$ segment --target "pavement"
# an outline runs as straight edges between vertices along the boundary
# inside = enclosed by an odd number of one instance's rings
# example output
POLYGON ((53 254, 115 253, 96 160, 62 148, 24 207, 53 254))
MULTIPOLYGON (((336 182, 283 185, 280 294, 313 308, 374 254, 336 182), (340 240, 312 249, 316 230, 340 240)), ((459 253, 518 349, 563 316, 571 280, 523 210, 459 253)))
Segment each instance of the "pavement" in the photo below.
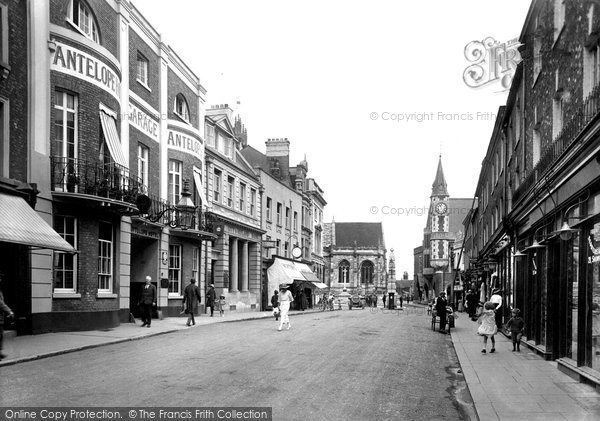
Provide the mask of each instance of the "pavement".
MULTIPOLYGON (((501 334, 496 335, 496 353, 490 354, 490 343, 488 343, 488 353, 482 355, 482 338, 476 334, 477 323, 470 320, 465 313, 459 313, 455 326, 451 331, 451 338, 479 419, 484 421, 493 420, 600 420, 600 394, 591 386, 583 384, 559 371, 555 362, 545 360, 521 343, 521 352, 511 352, 512 346, 510 339, 501 334)), ((271 312, 250 312, 246 313, 226 313, 225 317, 203 315, 196 318, 196 326, 186 327, 187 317, 173 317, 153 320, 150 328, 140 327, 141 323, 125 323, 110 329, 90 331, 52 333, 11 337, 5 337, 5 359, 0 362, 0 367, 115 343, 136 340, 182 330, 193 329, 203 325, 274 317, 271 312)), ((319 310, 290 311, 291 317, 318 312, 319 310)), ((413 303, 408 306, 424 307, 413 303)))

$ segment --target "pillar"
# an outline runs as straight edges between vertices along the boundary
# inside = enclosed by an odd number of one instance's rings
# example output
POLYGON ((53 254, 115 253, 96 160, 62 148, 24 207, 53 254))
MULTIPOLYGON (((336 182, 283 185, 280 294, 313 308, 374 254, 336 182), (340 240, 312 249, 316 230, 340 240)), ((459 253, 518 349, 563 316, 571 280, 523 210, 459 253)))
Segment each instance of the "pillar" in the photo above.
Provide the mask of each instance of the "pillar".
POLYGON ((230 254, 230 292, 238 292, 238 238, 232 238, 230 244, 229 250, 230 254))
POLYGON ((248 241, 242 241, 241 266, 241 291, 248 292, 248 281, 249 269, 248 262, 249 264, 248 255, 248 241))

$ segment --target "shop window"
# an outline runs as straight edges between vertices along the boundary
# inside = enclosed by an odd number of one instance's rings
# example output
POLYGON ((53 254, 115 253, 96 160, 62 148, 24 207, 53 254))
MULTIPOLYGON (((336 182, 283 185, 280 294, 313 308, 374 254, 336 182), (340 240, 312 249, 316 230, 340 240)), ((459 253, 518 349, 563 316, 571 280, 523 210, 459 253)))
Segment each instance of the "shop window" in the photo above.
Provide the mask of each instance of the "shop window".
POLYGON ((71 5, 69 8, 69 14, 67 21, 74 25, 82 34, 96 43, 100 43, 98 27, 96 20, 89 6, 83 0, 72 0, 71 5))
POLYGON ((190 123, 190 118, 189 107, 187 102, 185 98, 182 94, 177 94, 175 101, 175 107, 174 111, 180 118, 186 122, 190 123))
POLYGON ((169 245, 169 264, 168 273, 169 285, 168 292, 169 296, 181 296, 181 259, 182 255, 181 251, 182 245, 169 245))
POLYGON ((113 229, 113 225, 106 222, 100 222, 99 227, 98 250, 98 292, 112 293, 113 267, 114 240, 113 229))
MULTIPOLYGON (((73 293, 77 292, 77 254, 73 254, 55 251, 53 253, 53 267, 54 293, 73 293)), ((54 216, 53 223, 53 227, 56 232, 71 245, 77 249, 77 221, 74 217, 58 216, 54 216)))

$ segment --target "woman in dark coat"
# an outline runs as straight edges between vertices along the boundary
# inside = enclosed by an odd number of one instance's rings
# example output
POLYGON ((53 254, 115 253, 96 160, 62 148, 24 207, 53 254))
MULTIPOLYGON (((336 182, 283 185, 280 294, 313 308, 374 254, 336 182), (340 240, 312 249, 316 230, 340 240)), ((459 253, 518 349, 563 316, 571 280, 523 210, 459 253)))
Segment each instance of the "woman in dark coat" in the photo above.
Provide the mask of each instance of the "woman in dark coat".
POLYGON ((197 306, 201 301, 201 295, 199 289, 196 284, 195 285, 196 280, 192 278, 189 285, 185 288, 184 295, 184 299, 185 313, 188 314, 188 319, 186 325, 190 327, 190 323, 195 325, 194 314, 197 310, 197 306))

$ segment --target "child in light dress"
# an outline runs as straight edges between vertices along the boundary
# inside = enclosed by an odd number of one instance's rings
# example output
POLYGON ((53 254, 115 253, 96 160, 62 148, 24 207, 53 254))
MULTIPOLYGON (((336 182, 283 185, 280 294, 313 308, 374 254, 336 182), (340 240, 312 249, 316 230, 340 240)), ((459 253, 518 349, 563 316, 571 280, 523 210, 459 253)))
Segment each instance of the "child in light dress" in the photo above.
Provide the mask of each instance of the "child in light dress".
POLYGON ((483 347, 481 353, 487 353, 487 343, 489 337, 491 339, 492 347, 490 353, 495 353, 495 340, 494 336, 497 332, 497 327, 495 319, 495 304, 491 302, 486 302, 483 309, 482 313, 479 318, 480 325, 477 331, 479 335, 483 336, 483 347))
POLYGON ((226 300, 224 295, 220 295, 219 300, 219 309, 221 317, 224 317, 225 308, 226 304, 226 300))

